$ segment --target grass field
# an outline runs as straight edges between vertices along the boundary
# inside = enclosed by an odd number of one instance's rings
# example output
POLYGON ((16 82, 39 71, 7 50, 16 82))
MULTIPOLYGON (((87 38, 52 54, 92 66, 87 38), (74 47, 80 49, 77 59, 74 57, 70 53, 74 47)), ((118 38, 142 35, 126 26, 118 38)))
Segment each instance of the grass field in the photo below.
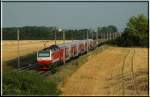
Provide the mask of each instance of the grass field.
MULTIPOLYGON (((119 96, 126 95, 148 95, 148 48, 125 48, 117 47, 103 46, 105 47, 98 48, 95 50, 87 54, 82 56, 77 59, 65 64, 66 65, 59 66, 54 74, 48 74, 46 77, 50 80, 54 82, 56 82, 58 90, 61 91, 61 95, 121 95, 119 96)), ((32 58, 33 56, 28 57, 27 55, 43 48, 44 46, 44 42, 39 40, 30 40, 26 41, 21 41, 20 43, 21 55, 26 57, 22 63, 27 62, 34 61, 32 58)), ((3 41, 3 61, 9 61, 17 57, 17 42, 15 41, 3 41)), ((49 46, 50 44, 54 44, 54 41, 48 41, 45 46, 49 46)), ((63 41, 57 41, 57 43, 63 43, 63 41)))
POLYGON ((89 56, 87 62, 83 64, 82 65, 79 69, 70 76, 60 88, 61 92, 62 90, 62 95, 121 95, 148 95, 148 49, 146 48, 124 48, 114 47, 110 47, 101 53, 100 54, 97 50, 97 54, 89 56))

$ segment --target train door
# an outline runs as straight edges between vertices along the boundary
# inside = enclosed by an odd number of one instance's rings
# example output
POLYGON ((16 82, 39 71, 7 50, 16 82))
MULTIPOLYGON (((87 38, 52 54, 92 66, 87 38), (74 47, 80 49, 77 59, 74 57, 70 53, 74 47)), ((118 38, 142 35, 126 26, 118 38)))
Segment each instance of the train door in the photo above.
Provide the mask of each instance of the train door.
POLYGON ((87 40, 85 43, 85 50, 87 53, 87 40))
POLYGON ((76 57, 78 55, 77 52, 77 46, 75 46, 74 49, 74 56, 76 57))
POLYGON ((65 47, 62 47, 60 50, 60 58, 61 62, 65 64, 65 47))
POLYGON ((69 60, 70 56, 69 47, 66 47, 65 50, 65 59, 66 61, 69 60))
POLYGON ((54 46, 52 55, 53 59, 52 57, 53 61, 54 62, 60 61, 60 49, 56 47, 55 48, 54 46))
POLYGON ((79 47, 80 43, 77 43, 77 56, 79 56, 80 52, 80 45, 79 47))
POLYGON ((74 46, 72 44, 71 48, 71 52, 69 53, 71 53, 71 57, 74 57, 74 46))

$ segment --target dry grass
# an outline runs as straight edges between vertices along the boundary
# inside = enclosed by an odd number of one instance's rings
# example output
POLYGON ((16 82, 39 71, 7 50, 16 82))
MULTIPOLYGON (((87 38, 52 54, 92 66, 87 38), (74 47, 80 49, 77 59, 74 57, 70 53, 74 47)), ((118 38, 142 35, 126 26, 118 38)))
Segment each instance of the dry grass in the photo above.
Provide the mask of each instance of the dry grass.
MULTIPOLYGON (((44 43, 46 48, 48 46, 50 46, 48 45, 54 44, 54 40, 24 40, 20 41, 20 55, 22 56, 26 56, 24 55, 30 54, 43 48, 44 48, 44 43)), ((8 61, 16 58, 18 53, 17 52, 17 41, 13 40, 9 40, 11 41, 2 41, 2 55, 3 61, 8 61)), ((57 40, 57 44, 63 43, 63 41, 61 40, 57 40)))
POLYGON ((79 68, 61 87, 62 95, 148 95, 148 49, 146 48, 125 48, 111 47, 101 52, 103 53, 97 53, 97 55, 93 56, 89 56, 88 61, 79 68), (124 67, 124 68, 121 67, 125 66, 124 67), (134 52, 135 49, 135 54, 134 52))

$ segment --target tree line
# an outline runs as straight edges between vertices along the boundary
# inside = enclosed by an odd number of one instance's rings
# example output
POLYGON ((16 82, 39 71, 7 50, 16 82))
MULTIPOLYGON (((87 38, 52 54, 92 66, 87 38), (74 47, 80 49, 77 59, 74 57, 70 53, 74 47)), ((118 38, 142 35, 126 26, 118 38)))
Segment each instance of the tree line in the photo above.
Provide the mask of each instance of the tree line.
POLYGON ((98 38, 101 38, 100 33, 107 34, 103 32, 117 32, 117 27, 113 25, 109 25, 108 27, 104 26, 105 27, 98 27, 98 29, 99 30, 95 31, 92 29, 86 29, 88 28, 82 29, 63 29, 63 30, 59 32, 59 28, 55 27, 38 26, 32 26, 16 27, 11 27, 3 28, 2 32, 3 34, 3 40, 16 40, 17 38, 17 29, 21 30, 19 35, 21 40, 49 40, 47 39, 54 40, 55 38, 55 32, 56 34, 56 38, 59 39, 63 39, 63 33, 65 33, 65 39, 69 40, 73 39, 74 40, 87 39, 87 34, 88 32, 88 37, 91 38, 96 39, 97 34, 98 32, 98 38))
MULTIPOLYGON (((72 39, 74 40, 87 39, 87 31, 88 33, 88 38, 91 38, 96 39, 98 32, 98 37, 99 39, 102 38, 102 34, 103 36, 107 36, 107 33, 105 32, 109 32, 114 33, 118 31, 117 27, 113 25, 107 25, 109 26, 98 27, 96 32, 92 29, 86 29, 88 28, 82 29, 63 29, 63 31, 59 32, 58 29, 60 28, 56 27, 37 26, 29 26, 19 27, 20 31, 20 39, 23 40, 54 40, 55 38, 55 32, 56 34, 56 39, 63 39, 63 33, 65 33, 65 38, 66 40, 70 40, 72 39)), ((148 21, 148 18, 142 14, 138 14, 140 15, 130 17, 125 29, 124 30, 122 34, 121 32, 121 37, 119 37, 116 39, 111 41, 110 43, 113 44, 120 46, 135 46, 148 47, 149 42, 148 37, 149 39, 148 21)), ((17 27, 6 27, 8 28, 3 28, 3 40, 16 40, 17 38, 17 27)))

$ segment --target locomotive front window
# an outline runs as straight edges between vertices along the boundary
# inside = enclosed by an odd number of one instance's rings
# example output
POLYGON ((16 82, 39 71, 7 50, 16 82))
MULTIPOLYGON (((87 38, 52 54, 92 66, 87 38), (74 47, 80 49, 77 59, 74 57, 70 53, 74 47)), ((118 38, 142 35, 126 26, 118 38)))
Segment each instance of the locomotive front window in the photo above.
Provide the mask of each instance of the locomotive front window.
POLYGON ((49 57, 51 55, 47 52, 48 53, 44 52, 42 52, 37 55, 40 57, 49 57))

